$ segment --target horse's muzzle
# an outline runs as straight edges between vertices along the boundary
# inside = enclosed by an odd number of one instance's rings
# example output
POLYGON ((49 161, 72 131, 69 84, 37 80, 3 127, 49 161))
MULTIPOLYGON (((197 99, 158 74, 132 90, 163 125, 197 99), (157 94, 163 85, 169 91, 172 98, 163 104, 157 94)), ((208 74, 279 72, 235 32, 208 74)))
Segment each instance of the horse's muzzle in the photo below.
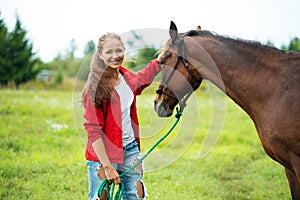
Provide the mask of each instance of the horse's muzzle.
POLYGON ((154 109, 160 118, 161 117, 169 117, 173 114, 173 110, 169 109, 170 108, 166 106, 168 105, 164 102, 160 102, 154 101, 154 109))

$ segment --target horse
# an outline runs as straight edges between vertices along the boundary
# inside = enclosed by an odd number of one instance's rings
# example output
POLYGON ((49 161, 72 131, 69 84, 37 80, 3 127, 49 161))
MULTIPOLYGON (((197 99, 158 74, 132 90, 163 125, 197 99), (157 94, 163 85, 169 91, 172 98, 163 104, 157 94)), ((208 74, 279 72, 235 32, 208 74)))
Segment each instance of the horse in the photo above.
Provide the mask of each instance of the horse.
POLYGON ((288 180, 292 199, 300 199, 300 85, 300 54, 295 52, 288 52, 254 41, 220 35, 210 31, 202 30, 199 25, 196 30, 191 30, 184 33, 178 33, 175 23, 171 22, 169 31, 170 37, 162 49, 160 62, 162 66, 162 75, 161 82, 157 89, 154 104, 154 109, 159 117, 168 117, 172 115, 175 106, 179 104, 182 111, 189 97, 194 91, 198 89, 203 79, 210 81, 215 85, 244 110, 250 117, 254 124, 265 152, 269 156, 283 166, 288 180))

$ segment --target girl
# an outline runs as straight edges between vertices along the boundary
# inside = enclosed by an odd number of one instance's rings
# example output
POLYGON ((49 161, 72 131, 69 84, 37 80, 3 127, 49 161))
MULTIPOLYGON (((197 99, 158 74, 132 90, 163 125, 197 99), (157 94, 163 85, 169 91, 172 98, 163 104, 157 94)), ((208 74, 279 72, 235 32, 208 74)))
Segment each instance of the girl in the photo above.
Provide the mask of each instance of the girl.
MULTIPOLYGON (((153 60, 141 71, 135 74, 122 66, 125 49, 120 37, 114 33, 108 33, 100 37, 98 45, 98 50, 94 53, 89 77, 82 95, 85 110, 84 115, 85 120, 84 125, 87 132, 88 140, 85 154, 87 161, 89 185, 89 200, 93 200, 98 199, 97 194, 99 185, 106 177, 110 183, 118 184, 121 182, 119 174, 123 173, 138 161, 140 154, 139 128, 136 103, 136 95, 139 95, 146 87, 150 85, 154 78, 161 70, 157 60, 153 60)), ((125 183, 124 191, 122 196, 123 200, 145 199, 146 194, 145 187, 142 181, 143 173, 142 163, 130 173, 122 177, 125 183)), ((99 199, 108 199, 105 190, 99 199)))

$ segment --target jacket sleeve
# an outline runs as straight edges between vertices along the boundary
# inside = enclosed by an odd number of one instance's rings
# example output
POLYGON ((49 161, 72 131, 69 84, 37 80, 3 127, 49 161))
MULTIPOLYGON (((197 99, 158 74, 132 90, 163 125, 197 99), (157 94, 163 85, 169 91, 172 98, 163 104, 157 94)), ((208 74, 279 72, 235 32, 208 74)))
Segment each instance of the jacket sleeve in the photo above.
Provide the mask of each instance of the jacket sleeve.
POLYGON ((87 94, 86 96, 85 109, 84 115, 85 121, 83 125, 84 125, 85 129, 87 132, 88 141, 91 143, 92 143, 97 140, 103 136, 104 120, 104 116, 103 111, 95 107, 91 100, 90 95, 87 94))
POLYGON ((136 89, 137 95, 141 94, 144 89, 152 83, 156 75, 161 71, 161 67, 159 65, 157 60, 153 60, 149 62, 148 66, 147 66, 142 70, 136 73, 137 75, 137 79, 136 81, 137 87, 136 89))

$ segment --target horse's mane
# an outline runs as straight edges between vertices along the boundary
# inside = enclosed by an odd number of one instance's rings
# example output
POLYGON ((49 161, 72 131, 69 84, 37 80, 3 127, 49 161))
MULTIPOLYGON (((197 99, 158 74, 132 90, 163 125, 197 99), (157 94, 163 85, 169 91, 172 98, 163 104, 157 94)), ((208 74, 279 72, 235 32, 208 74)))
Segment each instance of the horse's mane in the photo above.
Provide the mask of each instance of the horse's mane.
POLYGON ((239 45, 243 45, 252 47, 258 49, 265 50, 269 50, 278 51, 282 53, 290 53, 292 54, 296 52, 289 52, 282 50, 279 49, 275 47, 267 45, 265 45, 257 41, 241 39, 241 38, 226 36, 217 34, 217 33, 205 30, 190 30, 182 35, 183 37, 188 36, 192 36, 190 37, 196 36, 207 37, 216 39, 220 41, 224 41, 232 43, 239 45))

